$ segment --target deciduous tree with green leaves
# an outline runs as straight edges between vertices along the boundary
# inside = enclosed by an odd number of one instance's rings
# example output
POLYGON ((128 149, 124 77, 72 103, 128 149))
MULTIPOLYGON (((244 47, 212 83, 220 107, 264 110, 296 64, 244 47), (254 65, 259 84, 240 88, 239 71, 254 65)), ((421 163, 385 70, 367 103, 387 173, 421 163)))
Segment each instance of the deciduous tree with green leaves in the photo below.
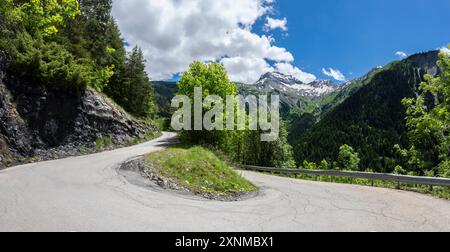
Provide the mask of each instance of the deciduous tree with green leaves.
POLYGON ((338 160, 335 165, 337 169, 343 170, 358 171, 360 167, 359 168, 360 161, 359 154, 350 146, 348 145, 344 145, 340 147, 339 153, 338 160))
POLYGON ((434 77, 430 75, 425 76, 426 80, 420 86, 420 95, 414 99, 404 99, 403 103, 407 106, 407 123, 410 146, 408 150, 401 150, 397 145, 396 148, 408 162, 408 170, 417 171, 423 174, 425 173, 437 175, 445 177, 450 177, 450 54, 441 51, 438 63, 440 71, 438 75, 434 77))
MULTIPOLYGON (((228 155, 234 161, 245 164, 279 167, 295 168, 295 163, 293 159, 292 148, 287 141, 287 133, 285 125, 281 123, 279 140, 272 142, 262 142, 261 139, 262 130, 251 131, 247 128, 244 130, 231 130, 233 131, 220 130, 206 131, 208 130, 186 131, 181 132, 183 139, 192 143, 208 145, 218 149, 228 155)), ((190 65, 190 69, 184 73, 179 83, 179 95, 185 95, 193 100, 195 88, 202 87, 202 98, 204 99, 210 95, 216 95, 223 99, 223 107, 226 108, 226 99, 229 95, 234 96, 238 94, 237 86, 228 79, 228 75, 223 65, 216 63, 205 64, 200 62, 195 62, 190 65)), ((226 128, 226 113, 222 113, 223 117, 224 129, 226 128)), ((203 113, 212 109, 203 105, 203 113)))
POLYGON ((100 92, 104 92, 125 108, 129 112, 140 117, 152 117, 156 110, 151 82, 145 72, 145 63, 142 51, 136 49, 127 57, 125 47, 119 30, 111 14, 112 0, 0 0, 0 51, 6 55, 8 60, 8 74, 19 77, 24 82, 45 87, 58 88, 75 88, 83 89, 89 86, 100 92))
POLYGON ((25 27, 30 34, 40 33, 47 37, 55 34, 59 31, 59 29, 65 25, 65 21, 69 19, 73 19, 80 14, 79 4, 77 0, 28 0, 30 1, 25 1, 17 6, 14 11, 14 15, 19 21, 23 23, 25 27))
MULTIPOLYGON (((216 63, 204 64, 197 61, 191 64, 188 71, 183 74, 178 84, 179 89, 178 94, 181 95, 185 95, 193 101, 195 88, 202 88, 202 97, 203 101, 208 95, 216 95, 222 99, 224 108, 226 107, 226 99, 228 95, 237 95, 238 91, 236 85, 231 82, 223 65, 216 63)), ((190 142, 210 144, 216 146, 228 146, 222 149, 228 152, 229 145, 227 144, 233 136, 226 131, 221 131, 193 130, 191 131, 184 131, 181 133, 183 138, 190 142)), ((204 113, 212 108, 202 105, 204 113)), ((222 113, 224 119, 226 117, 226 113, 222 113)), ((223 119, 224 125, 227 122, 223 119)), ((194 125, 192 123, 192 129, 194 129, 194 125)))

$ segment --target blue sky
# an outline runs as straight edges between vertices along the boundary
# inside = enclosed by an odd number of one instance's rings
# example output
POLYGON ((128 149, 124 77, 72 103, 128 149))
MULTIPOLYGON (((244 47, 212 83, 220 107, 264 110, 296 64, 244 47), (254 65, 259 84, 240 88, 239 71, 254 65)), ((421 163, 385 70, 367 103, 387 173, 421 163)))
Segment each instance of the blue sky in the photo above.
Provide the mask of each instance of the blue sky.
POLYGON ((173 80, 188 69, 190 63, 197 60, 205 62, 216 61, 221 62, 225 67, 231 80, 251 84, 258 80, 261 75, 271 71, 277 71, 294 76, 306 83, 319 79, 349 80, 363 75, 373 68, 401 58, 395 52, 402 52, 404 56, 423 51, 433 50, 447 45, 450 41, 450 0, 198 0, 113 0, 113 14, 117 21, 124 37, 131 47, 138 45, 143 49, 147 63, 147 71, 153 80, 173 80))
MULTIPOLYGON (((372 68, 400 58, 394 54, 398 51, 402 51, 408 54, 435 49, 450 44, 450 0, 444 0, 299 0, 295 1, 276 0, 274 16, 280 19, 287 17, 288 37, 283 36, 284 32, 278 29, 271 32, 276 40, 276 45, 284 47, 294 55, 296 66, 321 78, 330 78, 322 74, 322 68, 332 67, 339 70, 349 79, 363 75, 372 68)), ((254 27, 261 27, 265 21, 260 19, 254 27)), ((261 30, 261 34, 266 33, 261 30)))

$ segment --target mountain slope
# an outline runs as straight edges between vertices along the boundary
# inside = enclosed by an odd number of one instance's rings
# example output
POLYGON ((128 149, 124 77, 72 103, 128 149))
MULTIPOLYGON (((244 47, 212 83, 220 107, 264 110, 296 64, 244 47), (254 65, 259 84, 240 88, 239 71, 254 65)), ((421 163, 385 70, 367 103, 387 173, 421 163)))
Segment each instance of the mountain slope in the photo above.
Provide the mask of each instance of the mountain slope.
POLYGON ((283 74, 278 72, 270 72, 263 75, 254 85, 260 90, 266 91, 271 90, 275 90, 281 93, 291 93, 296 95, 302 97, 310 99, 316 99, 324 96, 334 92, 338 88, 328 80, 317 80, 307 84, 299 80, 292 76, 283 74))
POLYGON ((239 94, 244 96, 253 95, 257 97, 261 95, 279 95, 281 104, 281 114, 284 119, 289 121, 292 116, 296 114, 312 113, 316 113, 319 109, 316 103, 308 98, 299 95, 292 92, 288 92, 277 89, 261 89, 254 85, 241 84, 237 84, 238 88, 239 94))
POLYGON ((376 74, 383 70, 382 66, 375 68, 366 75, 358 79, 352 80, 339 86, 335 91, 317 99, 316 101, 310 103, 313 105, 308 107, 313 109, 293 109, 294 112, 285 117, 290 122, 289 127, 289 143, 294 145, 298 143, 299 139, 301 139, 307 131, 311 128, 323 117, 330 111, 343 102, 355 93, 362 87, 368 84, 376 74))
POLYGON ((175 82, 174 82, 153 81, 152 83, 155 93, 156 102, 158 106, 159 110, 158 115, 161 117, 169 117, 171 114, 172 109, 171 106, 171 101, 172 99, 178 91, 178 87, 175 82))
POLYGON ((359 83, 359 87, 352 89, 347 98, 337 99, 342 94, 338 94, 331 100, 334 105, 323 115, 321 120, 308 131, 304 135, 295 145, 294 149, 296 158, 299 163, 304 160, 319 162, 324 159, 331 161, 336 161, 340 145, 347 144, 353 146, 360 154, 362 169, 371 168, 381 172, 390 172, 394 168, 395 154, 392 147, 396 144, 406 145, 407 139, 405 121, 405 108, 401 102, 403 98, 416 96, 418 85, 423 81, 424 73, 436 74, 437 69, 436 64, 438 57, 438 52, 430 52, 414 55, 400 62, 394 62, 381 69, 372 72, 359 83))
MULTIPOLYGON (((284 119, 291 121, 291 117, 295 115, 302 115, 305 113, 317 114, 321 112, 322 103, 326 105, 325 99, 335 93, 340 88, 327 80, 319 80, 306 84, 302 82, 294 77, 276 72, 268 72, 262 76, 255 84, 248 84, 236 83, 240 94, 245 96, 252 95, 258 96, 261 95, 279 95, 280 97, 282 114, 284 119)), ((160 108, 159 116, 164 117, 169 116, 171 111, 170 104, 171 100, 179 89, 174 82, 154 81, 153 84, 158 104, 160 108)))
MULTIPOLYGON (((338 87, 335 91, 326 95, 319 100, 318 103, 321 108, 321 113, 322 115, 326 113, 331 110, 351 96, 362 87, 371 82, 372 78, 381 71, 383 70, 383 67, 377 67, 373 69, 367 74, 361 77, 347 82, 338 87)), ((384 68, 388 67, 389 66, 384 67, 384 68)))

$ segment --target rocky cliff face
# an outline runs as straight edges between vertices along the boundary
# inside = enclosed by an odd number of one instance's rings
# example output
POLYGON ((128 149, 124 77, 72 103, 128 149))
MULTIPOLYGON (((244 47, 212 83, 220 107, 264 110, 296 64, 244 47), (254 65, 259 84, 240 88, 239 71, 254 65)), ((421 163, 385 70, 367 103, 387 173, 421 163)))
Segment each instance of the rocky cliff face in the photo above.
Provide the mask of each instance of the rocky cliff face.
POLYGON ((96 140, 107 138, 111 140, 111 144, 116 147, 125 146, 138 139, 143 138, 149 134, 154 134, 158 130, 154 125, 134 119, 115 105, 107 98, 93 90, 67 89, 54 89, 35 86, 31 83, 23 83, 19 80, 5 76, 0 65, 0 168, 10 165, 20 163, 28 159, 33 158, 40 160, 75 155, 79 153, 96 147, 96 140))
POLYGON ((416 54, 409 57, 407 60, 411 62, 416 69, 424 71, 429 74, 434 76, 438 74, 439 70, 437 65, 436 63, 439 59, 439 51, 430 51, 432 52, 420 53, 416 54))

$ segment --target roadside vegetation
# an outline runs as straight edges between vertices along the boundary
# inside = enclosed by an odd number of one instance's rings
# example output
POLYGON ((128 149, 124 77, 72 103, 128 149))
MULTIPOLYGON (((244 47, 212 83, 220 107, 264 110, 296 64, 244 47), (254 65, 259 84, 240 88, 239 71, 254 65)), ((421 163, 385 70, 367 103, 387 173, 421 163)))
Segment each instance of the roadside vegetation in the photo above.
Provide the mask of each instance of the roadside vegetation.
POLYGON ((0 52, 7 58, 7 69, 8 75, 20 78, 23 82, 49 89, 57 90, 61 92, 91 88, 110 97, 119 105, 132 115, 143 120, 152 120, 157 112, 153 88, 145 69, 145 62, 142 50, 136 46, 132 51, 127 53, 124 42, 115 20, 111 15, 112 0, 66 0, 62 1, 46 0, 21 1, 5 0, 0 0, 0 52))
MULTIPOLYGON (((181 131, 180 134, 183 141, 188 143, 206 146, 211 146, 226 154, 229 159, 239 164, 270 166, 295 168, 295 164, 292 147, 288 144, 285 124, 281 121, 279 140, 271 142, 263 142, 260 138, 263 131, 259 130, 252 132, 246 124, 246 130, 231 130, 223 131, 219 130, 181 131)), ((226 101, 227 95, 238 95, 238 90, 236 85, 229 80, 227 73, 223 65, 216 63, 205 64, 200 62, 195 62, 190 65, 189 70, 183 74, 178 85, 179 90, 177 94, 186 96, 192 99, 194 96, 194 90, 197 86, 202 88, 203 100, 209 95, 216 95, 226 101)), ((223 120, 224 128, 226 128, 226 113, 223 113, 223 120)), ((206 105, 203 108, 204 113, 210 109, 206 105)), ((225 101, 223 107, 227 106, 225 101)))
POLYGON ((145 158, 146 165, 151 167, 152 171, 157 173, 163 177, 171 178, 176 180, 177 184, 187 189, 191 192, 199 195, 210 194, 216 196, 238 196, 245 193, 256 191, 256 187, 240 175, 227 164, 220 159, 211 151, 203 147, 197 146, 191 146, 179 145, 159 152, 148 154, 145 158))

